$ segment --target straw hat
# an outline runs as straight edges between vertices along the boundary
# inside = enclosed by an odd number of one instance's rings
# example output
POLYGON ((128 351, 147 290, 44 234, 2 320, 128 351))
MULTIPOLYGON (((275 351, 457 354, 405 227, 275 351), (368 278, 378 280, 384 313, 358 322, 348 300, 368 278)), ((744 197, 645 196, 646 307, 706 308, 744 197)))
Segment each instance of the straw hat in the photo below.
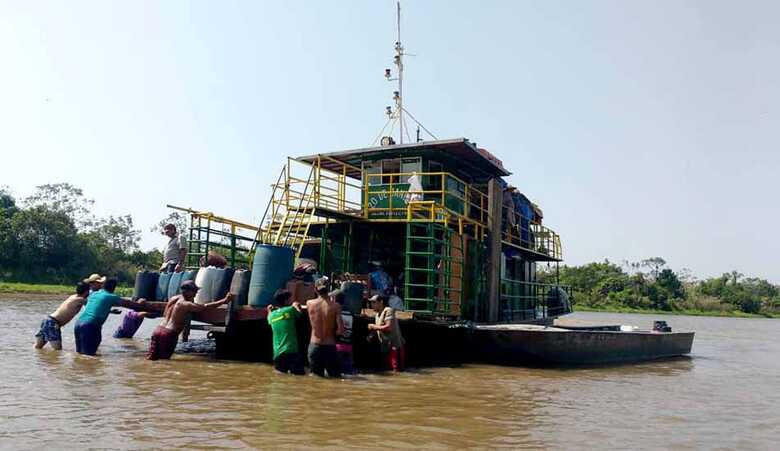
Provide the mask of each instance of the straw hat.
POLYGON ((107 280, 105 276, 101 276, 96 273, 92 273, 88 278, 84 279, 83 280, 84 283, 91 283, 96 282, 103 283, 107 280))

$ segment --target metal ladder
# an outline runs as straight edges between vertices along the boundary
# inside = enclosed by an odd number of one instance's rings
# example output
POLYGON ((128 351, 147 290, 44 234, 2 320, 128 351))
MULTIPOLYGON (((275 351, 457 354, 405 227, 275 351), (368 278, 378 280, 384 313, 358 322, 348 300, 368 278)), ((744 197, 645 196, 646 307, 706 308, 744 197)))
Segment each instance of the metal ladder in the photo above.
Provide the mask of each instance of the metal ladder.
POLYGON ((459 315, 462 298, 463 286, 463 267, 464 263, 462 235, 455 236, 454 231, 445 225, 434 223, 419 223, 407 222, 404 279, 404 301, 407 310, 445 315, 459 315))

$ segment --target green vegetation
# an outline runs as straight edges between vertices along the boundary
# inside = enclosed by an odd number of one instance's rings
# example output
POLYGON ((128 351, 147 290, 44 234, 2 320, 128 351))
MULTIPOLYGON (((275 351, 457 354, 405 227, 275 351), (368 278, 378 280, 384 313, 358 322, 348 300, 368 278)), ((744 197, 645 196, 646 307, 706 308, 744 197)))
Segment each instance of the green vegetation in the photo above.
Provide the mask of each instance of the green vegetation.
POLYGON ((35 283, 34 286, 20 285, 18 289, 49 290, 51 286, 38 284, 65 284, 67 293, 71 291, 70 285, 92 273, 98 273, 116 277, 122 285, 132 284, 138 268, 155 268, 162 259, 159 251, 142 252, 138 246, 140 231, 135 229, 131 215, 97 218, 91 214, 92 200, 85 198, 81 189, 66 183, 39 186, 32 195, 18 202, 7 189, 0 187, 0 281, 35 283))
MULTIPOLYGON (((747 277, 735 271, 705 280, 697 280, 689 275, 689 271, 683 270, 679 274, 668 268, 664 259, 657 257, 634 263, 625 262, 621 266, 606 260, 602 263, 591 263, 580 266, 561 266, 559 277, 560 283, 572 286, 575 304, 579 310, 630 312, 657 312, 733 316, 756 316, 775 317, 780 316, 780 287, 758 278, 747 277)), ((553 283, 556 277, 554 270, 539 272, 539 280, 553 283)))
MULTIPOLYGON (((75 283, 73 286, 67 285, 45 284, 33 284, 10 282, 0 282, 0 294, 10 293, 11 294, 39 294, 68 295, 74 293, 75 287, 75 283)), ((132 296, 133 287, 117 287, 116 293, 122 296, 132 296)))

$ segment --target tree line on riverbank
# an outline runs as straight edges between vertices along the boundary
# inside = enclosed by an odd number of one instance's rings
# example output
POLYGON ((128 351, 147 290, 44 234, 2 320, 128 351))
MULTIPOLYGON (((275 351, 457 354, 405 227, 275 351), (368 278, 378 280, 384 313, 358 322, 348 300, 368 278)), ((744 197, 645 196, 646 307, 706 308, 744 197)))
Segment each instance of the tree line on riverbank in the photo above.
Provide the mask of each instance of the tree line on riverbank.
POLYGON ((93 200, 86 198, 80 188, 66 183, 39 185, 31 196, 17 200, 7 188, 0 187, 0 281, 64 284, 70 285, 92 273, 106 274, 117 277, 122 284, 133 284, 137 268, 154 267, 160 264, 162 257, 158 250, 144 252, 139 248, 140 232, 135 226, 131 215, 110 216, 101 218, 93 215, 91 211, 93 200))
MULTIPOLYGON (((664 258, 656 257, 636 262, 625 262, 618 264, 609 261, 588 263, 580 266, 560 266, 559 273, 560 284, 572 286, 575 304, 589 308, 607 310, 613 309, 650 310, 726 313, 739 312, 753 314, 775 315, 780 314, 780 287, 758 277, 748 277, 736 271, 701 280, 692 276, 689 270, 674 271, 668 267, 664 258)), ((555 281, 555 269, 540 271, 540 280, 550 282, 555 281)))

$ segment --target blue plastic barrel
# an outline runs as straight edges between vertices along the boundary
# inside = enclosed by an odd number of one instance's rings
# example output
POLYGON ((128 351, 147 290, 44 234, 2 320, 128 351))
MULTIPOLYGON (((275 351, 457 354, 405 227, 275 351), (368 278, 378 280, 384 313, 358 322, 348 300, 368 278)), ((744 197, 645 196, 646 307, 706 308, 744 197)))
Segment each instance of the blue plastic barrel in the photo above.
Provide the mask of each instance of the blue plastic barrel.
POLYGON ((157 272, 143 271, 139 271, 136 276, 134 288, 134 297, 139 298, 143 298, 149 300, 154 300, 157 287, 158 277, 159 276, 157 272))
POLYGON ((222 269, 221 268, 219 273, 212 288, 212 296, 213 300, 220 300, 224 298, 229 291, 235 270, 234 268, 226 268, 222 269))
POLYGON ((168 290, 171 277, 171 273, 165 272, 159 273, 159 275, 156 293, 156 301, 164 301, 168 299, 168 290))
POLYGON ((246 305, 248 296, 249 285, 251 276, 251 271, 239 269, 235 271, 234 275, 231 282, 230 292, 236 295, 235 305, 246 305))
POLYGON ((294 258, 293 250, 291 248, 268 245, 257 245, 255 253, 248 295, 248 304, 257 307, 265 307, 271 302, 273 295, 276 290, 285 286, 292 274, 294 258))
POLYGON ((180 286, 182 282, 182 277, 184 273, 180 272, 176 272, 174 273, 170 273, 170 278, 167 293, 168 300, 169 299, 176 295, 180 293, 180 286))

